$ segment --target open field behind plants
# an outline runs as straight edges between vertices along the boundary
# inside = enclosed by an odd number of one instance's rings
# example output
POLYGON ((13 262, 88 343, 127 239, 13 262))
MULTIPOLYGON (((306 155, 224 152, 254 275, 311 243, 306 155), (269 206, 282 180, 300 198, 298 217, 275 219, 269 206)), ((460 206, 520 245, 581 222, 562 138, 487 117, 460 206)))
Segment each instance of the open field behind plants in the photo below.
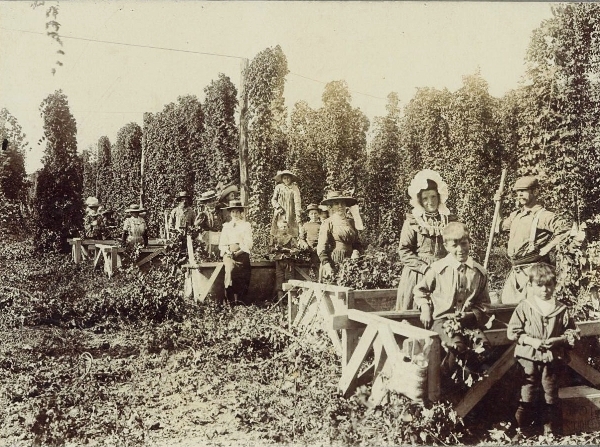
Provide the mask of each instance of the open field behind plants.
MULTIPOLYGON (((0 445, 13 446, 105 445, 132 446, 157 445, 233 445, 293 443, 309 445, 474 444, 507 444, 513 432, 498 413, 498 393, 467 421, 459 422, 446 402, 425 409, 399 396, 392 396, 390 406, 370 409, 365 403, 369 390, 364 389, 348 400, 336 394, 341 365, 327 337, 315 328, 291 332, 286 328, 283 309, 272 303, 228 309, 190 303, 182 297, 181 275, 167 263, 144 274, 129 268, 111 280, 85 266, 75 266, 63 255, 34 255, 30 241, 13 241, 0 248, 0 282, 1 286, 0 404, 3 409, 0 427, 0 445)), ((600 441, 599 433, 559 439, 520 439, 522 444, 592 444, 600 441)))

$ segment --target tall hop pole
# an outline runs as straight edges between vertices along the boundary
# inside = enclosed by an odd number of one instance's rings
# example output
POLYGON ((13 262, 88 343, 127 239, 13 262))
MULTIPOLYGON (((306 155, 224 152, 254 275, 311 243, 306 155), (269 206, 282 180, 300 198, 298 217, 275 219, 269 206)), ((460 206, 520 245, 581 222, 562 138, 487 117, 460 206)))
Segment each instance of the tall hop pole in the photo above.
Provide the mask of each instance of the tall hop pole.
POLYGON ((241 64, 241 77, 240 100, 239 150, 240 172, 240 197, 243 205, 247 205, 249 196, 248 167, 248 121, 247 117, 248 103, 248 97, 246 88, 247 76, 247 71, 249 64, 249 59, 243 58, 241 64))

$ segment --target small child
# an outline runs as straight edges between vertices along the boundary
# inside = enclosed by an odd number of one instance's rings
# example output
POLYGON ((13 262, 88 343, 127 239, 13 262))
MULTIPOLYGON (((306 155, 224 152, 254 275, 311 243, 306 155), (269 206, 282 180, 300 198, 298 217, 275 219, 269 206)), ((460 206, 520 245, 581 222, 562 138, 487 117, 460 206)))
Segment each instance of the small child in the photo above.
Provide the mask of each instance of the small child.
POLYGON ((545 435, 551 434, 559 434, 561 430, 562 416, 558 395, 559 381, 559 374, 564 362, 567 348, 572 345, 577 335, 575 323, 570 317, 566 306, 557 301, 553 295, 556 285, 556 278, 554 270, 550 265, 539 263, 532 266, 528 272, 528 281, 525 286, 525 299, 519 302, 510 320, 507 331, 507 337, 511 340, 517 341, 514 354, 524 373, 524 380, 521 386, 521 398, 515 417, 518 426, 527 431, 534 422, 534 414, 542 414, 545 435), (536 389, 543 388, 545 404, 544 412, 534 407, 536 389))
POLYGON ((308 205, 307 210, 309 221, 303 224, 300 229, 299 242, 299 247, 303 249, 309 249, 311 256, 310 262, 311 264, 311 269, 318 271, 320 263, 316 250, 321 224, 319 217, 319 208, 317 204, 308 205))
POLYGON ((481 330, 488 319, 486 313, 490 301, 486 270, 469 256, 470 250, 470 238, 468 230, 464 224, 459 222, 451 222, 442 231, 443 242, 448 254, 443 258, 432 263, 414 289, 414 302, 421 312, 420 319, 424 326, 438 333, 448 352, 442 366, 442 374, 447 375, 451 372, 457 357, 468 354, 469 342, 463 334, 456 330, 456 326, 467 329, 476 330, 481 347, 485 349, 489 343, 481 330))
POLYGON ((276 267, 276 281, 275 288, 279 299, 283 296, 282 284, 292 278, 292 272, 294 265, 291 258, 297 251, 298 240, 290 232, 289 226, 287 221, 282 219, 277 222, 277 229, 272 237, 272 252, 274 256, 276 267))

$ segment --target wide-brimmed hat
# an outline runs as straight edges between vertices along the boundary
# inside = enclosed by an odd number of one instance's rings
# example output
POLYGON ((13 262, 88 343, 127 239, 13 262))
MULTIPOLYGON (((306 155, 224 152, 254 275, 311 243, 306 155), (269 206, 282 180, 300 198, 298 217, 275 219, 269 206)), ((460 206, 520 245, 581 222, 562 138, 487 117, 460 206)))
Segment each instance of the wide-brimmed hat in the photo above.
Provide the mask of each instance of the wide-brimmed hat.
POLYGON ((99 207, 99 200, 95 197, 90 196, 90 197, 87 198, 85 202, 88 207, 99 207))
POLYGON ((352 206, 357 204, 357 199, 346 195, 339 191, 328 191, 326 198, 321 201, 321 205, 330 205, 334 201, 344 201, 346 204, 346 206, 352 206))
POLYGON ((228 206, 221 208, 224 209, 244 209, 248 207, 244 205, 243 205, 241 201, 239 200, 230 200, 228 206))
POLYGON ((126 210, 125 208, 125 212, 130 212, 128 213, 135 212, 139 212, 139 213, 147 211, 144 208, 138 204, 131 204, 126 210))
POLYGON ((239 192, 239 189, 237 185, 233 184, 227 186, 221 191, 219 199, 220 202, 224 202, 224 201, 228 195, 235 192, 239 192))
POLYGON ((319 205, 315 204, 316 203, 312 203, 308 205, 306 209, 306 212, 309 212, 313 210, 319 211, 319 205))
POLYGON ((218 193, 214 190, 210 190, 201 194, 197 199, 198 202, 205 202, 214 200, 218 198, 218 193))
POLYGON ((428 189, 428 180, 435 182, 440 200, 438 207, 438 211, 440 214, 449 215, 450 213, 445 204, 447 200, 449 193, 447 184, 443 180, 441 176, 437 171, 429 169, 425 169, 418 172, 412 180, 407 191, 410 197, 410 203, 413 208, 412 213, 415 217, 423 215, 425 211, 420 203, 418 195, 422 191, 428 189))
POLYGON ((281 182, 282 180, 282 176, 284 175, 288 175, 292 177, 292 182, 296 182, 297 180, 297 176, 292 172, 288 170, 284 170, 282 171, 278 171, 274 178, 276 182, 281 182))
POLYGON ((191 196, 185 191, 180 191, 177 195, 177 199, 178 201, 184 198, 192 199, 191 198, 191 196))
POLYGON ((538 188, 539 184, 538 179, 534 176, 524 176, 517 179, 513 187, 513 191, 526 190, 538 188))

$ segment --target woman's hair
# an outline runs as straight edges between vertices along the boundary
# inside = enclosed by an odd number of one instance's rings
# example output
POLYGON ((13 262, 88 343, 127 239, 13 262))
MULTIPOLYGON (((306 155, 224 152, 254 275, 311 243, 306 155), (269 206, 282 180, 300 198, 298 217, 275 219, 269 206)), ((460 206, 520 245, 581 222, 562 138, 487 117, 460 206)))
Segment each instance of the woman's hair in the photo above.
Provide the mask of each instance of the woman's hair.
POLYGON ((531 283, 535 282, 540 285, 552 284, 556 284, 556 275, 555 271, 553 267, 547 264, 543 263, 534 264, 534 265, 529 268, 528 276, 530 284, 531 283))
POLYGON ((440 196, 438 190, 438 186, 436 182, 430 179, 427 179, 427 187, 419 191, 420 192, 416 195, 420 203, 422 199, 422 192, 432 190, 436 192, 438 196, 438 199, 440 196))

